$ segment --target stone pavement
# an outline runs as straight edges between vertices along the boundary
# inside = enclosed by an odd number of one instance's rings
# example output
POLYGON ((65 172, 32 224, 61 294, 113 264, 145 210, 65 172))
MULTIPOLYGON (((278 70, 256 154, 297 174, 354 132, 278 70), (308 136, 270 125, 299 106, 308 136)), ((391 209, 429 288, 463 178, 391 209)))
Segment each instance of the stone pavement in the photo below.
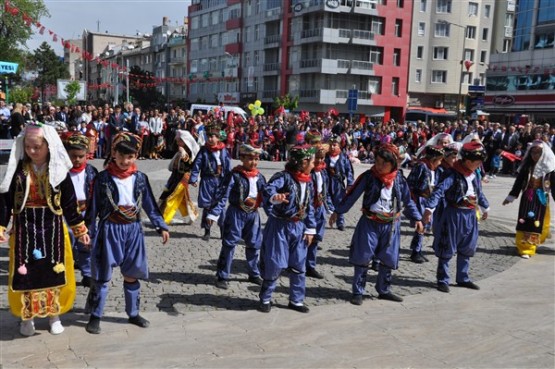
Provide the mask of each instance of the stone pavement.
MULTIPOLYGON (((554 367, 554 252, 552 239, 539 249, 538 255, 529 260, 519 259, 513 245, 514 226, 518 204, 500 205, 513 182, 512 178, 500 177, 483 186, 492 208, 489 219, 481 223, 478 253, 471 260, 471 276, 482 288, 479 292, 454 287, 449 295, 435 291, 435 259, 430 247, 425 248, 431 262, 419 265, 409 262, 409 246, 412 231, 406 222, 402 228, 402 251, 399 269, 393 273, 393 291, 406 298, 401 304, 378 300, 373 289, 376 273, 370 272, 366 299, 361 308, 348 304, 353 269, 347 262, 349 241, 360 214, 356 204, 348 214, 346 230, 328 229, 318 258, 319 270, 327 277, 323 280, 307 279, 307 304, 312 311, 305 315, 283 309, 288 303, 288 277, 282 277, 273 299, 275 304, 270 314, 256 313, 258 287, 248 283, 243 247, 238 246, 229 290, 218 290, 214 285, 215 266, 221 242, 218 237, 204 243, 198 222, 193 225, 175 224, 171 226, 171 241, 165 246, 145 221, 151 276, 142 283, 141 309, 153 325, 147 331, 126 324, 121 276, 115 272, 100 336, 89 335, 83 329, 88 317, 82 313, 87 290, 79 286, 74 310, 62 318, 67 330, 59 337, 47 333, 47 321, 37 321, 38 335, 23 339, 18 333, 18 322, 7 310, 6 287, 7 245, 0 246, 0 288, 2 292, 0 364, 4 367, 249 367, 447 367, 554 367)), ((148 174, 157 196, 170 173, 164 168, 168 161, 139 161, 139 168, 148 174)), ((268 180, 273 172, 282 168, 280 163, 260 162, 260 168, 268 180)), ((356 167, 357 175, 369 167, 362 165, 356 167)), ((431 246, 432 237, 426 237, 426 245, 431 246)))

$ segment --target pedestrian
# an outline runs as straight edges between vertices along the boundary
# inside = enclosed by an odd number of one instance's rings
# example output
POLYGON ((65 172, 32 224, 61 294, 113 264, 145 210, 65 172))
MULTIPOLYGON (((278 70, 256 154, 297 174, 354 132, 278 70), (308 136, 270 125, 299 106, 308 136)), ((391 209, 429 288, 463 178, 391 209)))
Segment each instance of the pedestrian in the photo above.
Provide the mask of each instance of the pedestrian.
POLYGON ((449 292, 449 261, 457 253, 457 263, 456 282, 458 286, 478 290, 479 286, 472 282, 469 275, 470 258, 476 253, 478 236, 478 223, 477 208, 481 208, 481 219, 486 220, 488 216, 489 204, 482 190, 481 181, 476 171, 487 157, 484 146, 480 142, 472 141, 463 145, 460 151, 460 159, 455 162, 452 169, 448 171, 434 189, 431 195, 424 203, 424 223, 430 223, 434 209, 444 200, 446 205, 441 215, 434 224, 433 234, 434 236, 433 247, 435 254, 438 258, 437 277, 437 289, 442 292, 449 292))
POLYGON ((20 333, 24 336, 31 336, 35 334, 34 317, 49 317, 50 333, 55 335, 64 332, 59 316, 72 309, 76 289, 70 240, 66 227, 68 223, 75 237, 84 245, 88 245, 90 241, 85 224, 81 215, 77 210, 75 193, 68 173, 72 164, 54 127, 38 123, 28 123, 20 135, 16 138, 12 148, 5 176, 0 186, 0 243, 9 240, 5 230, 12 219, 12 230, 10 238, 8 279, 8 300, 12 314, 21 318, 20 333))
POLYGON ((268 313, 271 309, 271 297, 277 285, 278 278, 284 269, 289 269, 290 288, 288 308, 303 313, 309 313, 309 308, 304 304, 306 279, 305 271, 307 252, 307 246, 311 244, 316 230, 316 221, 314 217, 313 197, 314 193, 310 173, 314 166, 314 156, 315 150, 311 145, 293 146, 289 153, 288 161, 285 165, 285 170, 274 174, 263 191, 264 209, 269 216, 263 232, 263 240, 260 257, 261 275, 264 280, 260 289, 258 311, 268 313))
MULTIPOLYGON (((334 207, 337 207, 344 195, 353 184, 354 180, 354 171, 351 162, 346 154, 341 151, 341 137, 338 135, 332 135, 328 141, 330 148, 328 153, 325 158, 326 168, 329 178, 329 189, 333 202, 334 207)), ((344 232, 345 222, 344 215, 339 213, 337 221, 337 229, 344 232)))
POLYGON ((179 210, 186 224, 191 224, 198 218, 198 211, 195 204, 192 202, 189 190, 189 180, 193 161, 200 149, 196 141, 189 131, 181 130, 175 130, 175 140, 178 150, 170 162, 168 168, 172 172, 167 182, 159 199, 160 209, 163 215, 165 223, 169 225, 178 209, 179 210))
POLYGON ((114 267, 119 265, 124 281, 123 286, 125 301, 125 307, 129 323, 145 328, 149 326, 149 321, 139 315, 140 279, 148 279, 148 263, 144 235, 141 223, 141 209, 145 212, 161 237, 164 244, 169 240, 169 232, 156 203, 147 176, 138 170, 135 163, 142 143, 139 137, 128 132, 122 132, 113 137, 111 155, 105 170, 99 173, 95 182, 92 202, 87 212, 87 219, 91 227, 91 235, 94 239, 92 249, 92 282, 87 301, 87 308, 91 313, 85 330, 92 334, 100 334, 100 324, 114 267))
POLYGON ((258 210, 262 200, 262 192, 266 183, 265 177, 258 171, 257 167, 262 150, 244 143, 239 149, 241 163, 226 175, 215 196, 218 201, 208 210, 207 223, 217 222, 223 211, 229 199, 229 206, 225 213, 224 230, 220 254, 218 259, 216 287, 224 289, 228 288, 235 248, 241 239, 245 242, 246 247, 245 251, 248 273, 248 281, 257 285, 262 285, 262 280, 258 266, 260 249, 262 242, 262 232, 260 216, 258 210))
MULTIPOLYGON (((439 168, 444 156, 444 151, 443 146, 436 145, 436 146, 425 146, 420 155, 419 161, 412 169, 407 179, 408 184, 411 192, 411 196, 419 210, 421 215, 425 212, 423 204, 430 195, 438 181, 438 177, 435 172, 439 168)), ((411 241, 411 254, 410 258, 412 262, 420 264, 428 261, 427 257, 423 255, 422 249, 423 249, 424 234, 419 232, 415 232, 411 241)), ((448 134, 446 137, 450 137, 448 134)))
POLYGON ((502 151, 501 149, 497 149, 492 156, 490 164, 490 169, 489 178, 491 179, 496 178, 496 174, 500 172, 502 160, 501 155, 502 151))
MULTIPOLYGON (((215 197, 216 190, 221 184, 224 177, 230 172, 231 160, 229 154, 225 148, 225 144, 220 141, 220 125, 213 124, 205 127, 207 139, 206 144, 201 147, 194 161, 189 182, 192 186, 197 187, 197 183, 200 175, 200 184, 198 194, 198 207, 203 209, 201 225, 205 232, 201 239, 208 241, 210 237, 211 224, 207 220, 208 211, 212 206, 214 201, 218 201, 215 197)), ((224 221, 224 216, 220 216, 217 223, 220 227, 220 234, 224 234, 222 228, 224 221)))
POLYGON ((355 305, 362 305, 365 291, 367 275, 370 264, 375 257, 379 261, 377 282, 375 287, 380 299, 398 302, 402 301, 401 297, 391 292, 392 270, 398 269, 400 245, 400 216, 402 208, 406 208, 404 214, 415 222, 415 231, 421 233, 423 229, 420 213, 411 197, 408 185, 399 168, 400 157, 398 148, 393 144, 381 144, 376 150, 376 160, 374 166, 359 176, 346 196, 335 209, 329 220, 330 226, 338 219, 338 214, 345 214, 356 202, 363 193, 362 214, 355 229, 350 246, 349 262, 354 265, 354 276, 352 286, 352 296, 350 302, 355 305))
MULTIPOLYGON (((73 166, 70 170, 70 175, 73 185, 77 202, 78 209, 82 216, 84 217, 92 199, 92 193, 94 181, 98 173, 97 169, 87 162, 89 145, 89 139, 84 135, 76 133, 67 137, 64 143, 73 166)), ((90 287, 91 277, 91 269, 90 264, 91 260, 90 245, 79 242, 79 240, 72 237, 75 262, 82 275, 81 285, 85 287, 90 287)))
POLYGON ((527 259, 536 253, 537 246, 544 243, 550 232, 550 220, 549 191, 555 199, 555 155, 547 143, 540 140, 531 141, 518 170, 515 181, 509 194, 503 202, 504 206, 516 200, 522 191, 522 196, 519 204, 518 219, 516 226, 516 236, 515 241, 518 253, 522 257, 527 259))
POLYGON ((314 167, 312 170, 311 175, 314 188, 314 214, 316 222, 316 233, 313 238, 312 243, 308 244, 306 263, 306 276, 317 279, 323 279, 325 276, 316 270, 318 250, 323 239, 328 216, 332 214, 334 210, 333 202, 329 190, 329 180, 326 168, 325 157, 329 149, 329 145, 321 142, 322 137, 318 130, 309 130, 305 137, 306 142, 313 145, 315 149, 315 156, 314 167))

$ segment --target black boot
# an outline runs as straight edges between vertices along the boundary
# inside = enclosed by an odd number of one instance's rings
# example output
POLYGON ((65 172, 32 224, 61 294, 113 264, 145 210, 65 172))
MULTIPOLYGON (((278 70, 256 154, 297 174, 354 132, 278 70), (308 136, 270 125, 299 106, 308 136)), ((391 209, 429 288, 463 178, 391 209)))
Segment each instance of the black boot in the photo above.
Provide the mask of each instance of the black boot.
POLYGON ((211 240, 210 239, 210 229, 205 229, 205 233, 202 237, 202 240, 207 241, 211 240))

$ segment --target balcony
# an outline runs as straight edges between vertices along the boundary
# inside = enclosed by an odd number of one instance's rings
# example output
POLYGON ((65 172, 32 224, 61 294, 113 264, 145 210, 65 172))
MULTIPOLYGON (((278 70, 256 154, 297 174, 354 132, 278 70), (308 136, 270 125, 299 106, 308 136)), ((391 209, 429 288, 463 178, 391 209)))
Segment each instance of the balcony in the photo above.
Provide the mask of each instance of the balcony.
POLYGON ((184 57, 174 57, 170 59, 169 64, 185 64, 186 60, 186 58, 184 57))
POLYGON ((320 38, 322 34, 322 29, 320 28, 313 28, 315 29, 311 29, 303 30, 301 33, 301 39, 318 38, 320 38))
MULTIPOLYGON (((348 94, 348 90, 336 90, 332 89, 328 90, 323 89, 317 90, 310 90, 301 90, 299 93, 299 101, 305 103, 316 103, 326 105, 339 105, 347 103, 348 94)), ((358 105, 372 105, 371 96, 373 95, 367 91, 359 90, 358 93, 358 105)))
POLYGON ((225 45, 224 50, 225 52, 233 55, 238 54, 240 54, 242 51, 242 43, 236 42, 238 43, 233 43, 225 45))
POLYGON ((230 30, 240 28, 242 27, 242 19, 240 18, 233 18, 235 19, 230 19, 226 21, 226 30, 230 30))
POLYGON ((241 3, 241 0, 227 0, 227 6, 230 6, 241 3))
POLYGON ((349 43, 351 39, 351 29, 327 28, 323 28, 323 34, 322 41, 327 43, 331 43, 335 44, 340 43, 349 43))
POLYGON ((355 60, 351 61, 351 74, 362 75, 373 75, 373 63, 366 61, 362 61, 355 60))
POLYGON ((368 41, 373 41, 374 39, 374 33, 370 31, 353 29, 352 32, 352 43, 355 44, 368 44, 368 41))
POLYGON ((264 43, 265 45, 274 44, 279 44, 281 40, 281 35, 279 34, 274 35, 266 36, 264 39, 264 43))
POLYGON ((275 63, 267 63, 263 65, 263 72, 278 72, 280 71, 281 63, 277 62, 273 62, 275 63))
POLYGON ((262 97, 265 99, 271 99, 273 100, 274 98, 279 96, 279 90, 264 90, 262 93, 262 97))

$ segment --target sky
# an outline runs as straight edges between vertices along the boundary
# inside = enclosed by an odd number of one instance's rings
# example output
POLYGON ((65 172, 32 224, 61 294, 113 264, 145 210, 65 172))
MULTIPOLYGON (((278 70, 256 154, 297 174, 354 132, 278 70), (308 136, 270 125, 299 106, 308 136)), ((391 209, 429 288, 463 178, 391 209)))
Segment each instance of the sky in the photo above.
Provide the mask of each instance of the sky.
POLYGON ((27 47, 32 51, 39 47, 42 42, 47 42, 55 51, 58 55, 63 56, 63 48, 59 39, 73 39, 80 38, 84 29, 94 32, 107 32, 112 34, 135 35, 139 32, 143 34, 147 33, 152 34, 152 28, 161 24, 164 16, 168 16, 171 25, 182 25, 187 12, 187 8, 190 4, 190 0, 72 0, 42 0, 50 13, 50 17, 43 17, 40 21, 45 28, 52 31, 58 35, 58 41, 54 42, 52 37, 47 30, 40 36, 37 27, 31 26, 35 34, 27 43, 27 47))

